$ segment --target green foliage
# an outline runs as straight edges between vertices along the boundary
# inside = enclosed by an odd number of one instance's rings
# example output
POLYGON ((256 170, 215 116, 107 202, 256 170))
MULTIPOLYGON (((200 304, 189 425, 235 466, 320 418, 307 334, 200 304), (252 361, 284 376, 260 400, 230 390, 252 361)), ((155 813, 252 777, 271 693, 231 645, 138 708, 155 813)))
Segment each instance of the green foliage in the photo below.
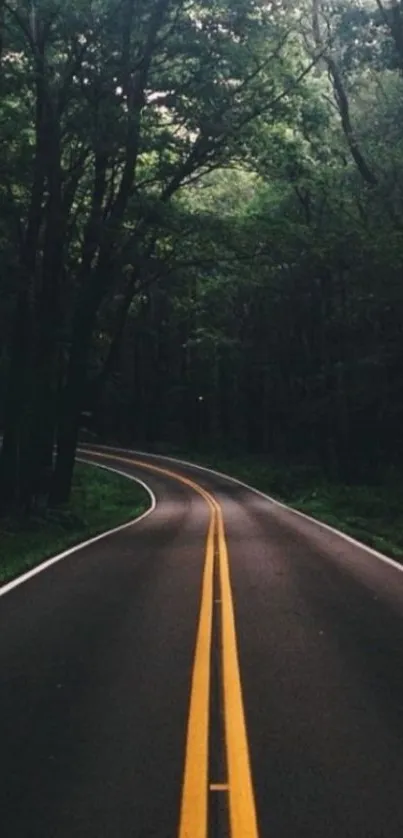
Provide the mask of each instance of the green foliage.
POLYGON ((0 585, 29 569, 47 558, 97 534, 139 516, 149 506, 149 499, 144 489, 137 484, 118 475, 90 466, 78 464, 75 469, 72 494, 70 502, 65 508, 25 521, 10 518, 0 520, 0 585))
POLYGON ((234 455, 225 457, 222 453, 185 451, 175 448, 169 450, 170 454, 200 463, 233 476, 296 509, 343 532, 385 554, 403 561, 403 515, 402 508, 403 478, 402 473, 385 474, 381 484, 351 486, 326 480, 319 469, 305 465, 301 466, 286 467, 284 463, 277 466, 263 458, 245 457, 234 455))
POLYGON ((0 464, 0 495, 3 501, 29 506, 46 490, 55 503, 67 498, 83 399, 99 345, 97 322, 103 308, 123 295, 127 312, 138 284, 150 282, 175 249, 169 206, 178 190, 216 168, 248 157, 253 121, 271 111, 273 99, 289 77, 289 62, 283 52, 284 23, 281 8, 268 10, 263 0, 243 0, 239 2, 182 3, 178 0, 102 0, 77 0, 65 5, 56 0, 38 0, 33 4, 6 4, 2 62, 2 104, 0 110, 0 142, 4 149, 0 201, 4 210, 0 234, 9 244, 14 271, 15 328, 11 339, 3 453, 0 464), (58 458, 53 475, 48 460, 54 436, 58 437, 58 458))
POLYGON ((50 496, 37 475, 47 476, 52 440, 57 437, 59 454, 49 493, 54 501, 66 496, 81 410, 89 411, 98 430, 153 444, 161 441, 264 453, 286 462, 309 464, 328 476, 351 483, 373 479, 386 464, 403 461, 400 429, 403 422, 401 323, 402 317, 403 189, 402 82, 398 44, 390 15, 366 2, 267 3, 254 0, 195 2, 110 0, 66 3, 37 0, 34 29, 27 4, 8 5, 2 63, 0 218, 1 261, 0 282, 1 365, 7 434, 14 457, 14 497, 26 483, 33 498, 50 496), (13 332, 10 319, 18 297, 20 318, 13 332), (32 479, 17 471, 18 450, 32 479), (50 415, 48 442, 37 443, 50 415))

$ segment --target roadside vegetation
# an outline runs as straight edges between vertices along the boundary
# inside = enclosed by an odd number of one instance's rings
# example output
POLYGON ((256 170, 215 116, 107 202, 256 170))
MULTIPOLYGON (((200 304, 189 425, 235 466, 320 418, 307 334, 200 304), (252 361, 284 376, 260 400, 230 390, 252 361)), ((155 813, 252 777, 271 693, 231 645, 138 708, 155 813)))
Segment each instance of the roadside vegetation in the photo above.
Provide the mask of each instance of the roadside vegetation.
POLYGON ((396 476, 392 471, 380 484, 368 484, 348 485, 329 481, 320 472, 306 467, 276 468, 259 463, 229 460, 217 462, 216 466, 249 484, 299 510, 342 531, 358 540, 391 557, 403 561, 403 475, 396 476))
POLYGON ((334 527, 390 557, 403 562, 403 476, 391 468, 378 483, 357 484, 349 485, 327 479, 320 469, 303 465, 287 467, 271 464, 263 459, 251 456, 227 456, 217 453, 183 451, 178 448, 164 446, 160 452, 206 466, 234 477, 286 504, 334 527))
POLYGON ((151 450, 161 443, 192 451, 218 451, 257 473, 251 481, 389 552, 400 552, 401 522, 403 458, 403 6, 401 0, 236 0, 69 0, 0 3, 0 422, 3 438, 0 454, 0 519, 24 522, 46 509, 49 522, 68 501, 79 428, 151 450), (267 471, 260 463, 277 464, 267 471))
POLYGON ((29 518, 6 517, 0 518, 0 585, 25 572, 49 557, 93 536, 139 516, 149 505, 149 498, 145 490, 138 484, 119 475, 94 466, 78 463, 74 470, 71 498, 68 504, 53 511, 45 510, 41 514, 39 510, 29 518))

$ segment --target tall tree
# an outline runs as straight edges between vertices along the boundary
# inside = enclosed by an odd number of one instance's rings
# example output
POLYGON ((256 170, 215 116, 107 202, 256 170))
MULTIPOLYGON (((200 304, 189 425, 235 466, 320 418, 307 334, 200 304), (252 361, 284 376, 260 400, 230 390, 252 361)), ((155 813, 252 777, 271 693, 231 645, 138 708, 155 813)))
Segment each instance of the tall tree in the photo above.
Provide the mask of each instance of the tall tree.
POLYGON ((185 3, 181 0, 73 2, 66 6, 54 0, 37 0, 27 5, 5 4, 7 37, 5 48, 9 64, 9 97, 15 100, 17 87, 27 93, 25 143, 16 144, 12 162, 24 159, 27 175, 17 191, 9 182, 9 192, 21 221, 18 289, 0 472, 3 498, 14 498, 27 505, 46 486, 54 439, 57 434, 58 456, 52 483, 52 502, 60 502, 68 497, 81 408, 86 387, 87 364, 100 307, 120 279, 122 267, 131 260, 131 283, 139 282, 146 261, 152 258, 165 209, 181 186, 242 152, 250 124, 270 108, 283 76, 281 47, 286 43, 282 8, 245 0, 234 7, 231 2, 185 3), (270 43, 275 45, 274 56, 267 50, 270 43))

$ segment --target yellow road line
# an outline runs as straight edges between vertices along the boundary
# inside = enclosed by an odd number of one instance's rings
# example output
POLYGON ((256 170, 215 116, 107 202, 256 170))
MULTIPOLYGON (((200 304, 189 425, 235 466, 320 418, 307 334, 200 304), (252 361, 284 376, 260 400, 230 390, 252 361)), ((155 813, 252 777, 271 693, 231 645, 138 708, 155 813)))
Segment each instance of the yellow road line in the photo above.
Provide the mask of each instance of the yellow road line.
POLYGON ((210 661, 212 626, 214 547, 215 515, 213 511, 209 526, 202 590, 200 613, 193 670, 188 722, 185 763, 179 831, 179 838, 206 838, 207 834, 208 806, 207 793, 209 754, 209 707, 210 685, 210 661))
POLYGON ((109 459, 116 459, 172 478, 196 491, 208 504, 210 515, 206 546, 200 609, 195 654, 193 666, 186 743, 185 760, 179 828, 179 838, 207 838, 208 820, 209 721, 210 669, 213 599, 214 543, 215 539, 217 510, 214 499, 207 491, 190 479, 164 468, 130 458, 92 451, 88 452, 109 459))
POLYGON ((111 459, 117 459, 170 477, 193 489, 207 501, 210 512, 203 576, 201 601, 192 679, 188 723, 179 833, 179 838, 207 838, 208 820, 208 801, 207 797, 209 756, 208 751, 210 676, 210 659, 212 636, 214 549, 215 533, 218 537, 219 574, 221 603, 221 625, 225 734, 229 784, 210 784, 210 790, 229 790, 231 838, 258 838, 258 830, 243 702, 237 645, 233 602, 230 579, 228 554, 222 510, 215 498, 201 486, 190 479, 170 470, 131 458, 91 451, 92 454, 111 459))
POLYGON ((251 775, 249 752, 243 704, 235 625, 234 612, 230 580, 228 555, 222 511, 218 505, 217 512, 219 548, 219 568, 222 602, 222 647, 224 698, 224 712, 228 771, 231 838, 258 838, 258 832, 255 803, 251 775))

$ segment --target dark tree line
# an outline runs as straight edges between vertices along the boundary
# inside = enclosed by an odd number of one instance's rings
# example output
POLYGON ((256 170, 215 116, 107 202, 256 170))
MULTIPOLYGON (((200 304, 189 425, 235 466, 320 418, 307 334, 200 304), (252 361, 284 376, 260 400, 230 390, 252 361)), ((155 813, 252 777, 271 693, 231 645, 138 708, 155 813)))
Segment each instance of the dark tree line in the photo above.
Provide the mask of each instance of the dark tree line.
POLYGON ((403 404, 402 365, 403 149, 402 4, 304 1, 296 4, 243 1, 111 0, 62 3, 57 0, 11 1, 1 4, 0 160, 0 387, 4 439, 0 459, 1 508, 63 503, 68 497, 79 429, 86 423, 103 435, 148 445, 165 444, 252 452, 279 459, 315 462, 332 475, 350 479, 373 475, 389 465, 401 465, 403 404))
POLYGON ((401 468, 403 456, 403 185, 402 86, 396 22, 402 13, 340 4, 319 5, 316 1, 297 17, 302 47, 311 57, 320 48, 320 66, 293 100, 293 115, 285 110, 275 123, 259 125, 251 142, 252 167, 217 173, 200 187, 195 186, 180 200, 180 212, 191 215, 193 227, 181 216, 176 225, 187 232, 170 282, 160 281, 139 298, 128 319, 117 364, 95 415, 95 429, 106 437, 113 435, 147 446, 174 444, 180 448, 259 453, 284 464, 295 461, 316 464, 329 475, 342 480, 378 479, 390 467, 401 468))
POLYGON ((154 264, 168 209, 178 190, 186 183, 242 153, 251 123, 269 110, 276 95, 272 67, 277 61, 276 83, 285 71, 281 49, 285 23, 274 5, 269 15, 265 4, 247 0, 235 5, 229 2, 189 3, 179 0, 111 0, 62 3, 58 0, 31 0, 21 3, 9 0, 2 9, 2 206, 4 251, 2 297, 7 305, 10 294, 12 324, 5 339, 4 434, 0 463, 0 493, 3 505, 14 503, 27 509, 41 497, 57 504, 68 499, 81 412, 88 381, 88 364, 100 310, 119 290, 123 296, 117 320, 123 322, 132 297, 155 274, 154 264), (269 60, 266 49, 270 41, 276 46, 269 60), (58 455, 53 466, 52 454, 55 443, 58 455))

